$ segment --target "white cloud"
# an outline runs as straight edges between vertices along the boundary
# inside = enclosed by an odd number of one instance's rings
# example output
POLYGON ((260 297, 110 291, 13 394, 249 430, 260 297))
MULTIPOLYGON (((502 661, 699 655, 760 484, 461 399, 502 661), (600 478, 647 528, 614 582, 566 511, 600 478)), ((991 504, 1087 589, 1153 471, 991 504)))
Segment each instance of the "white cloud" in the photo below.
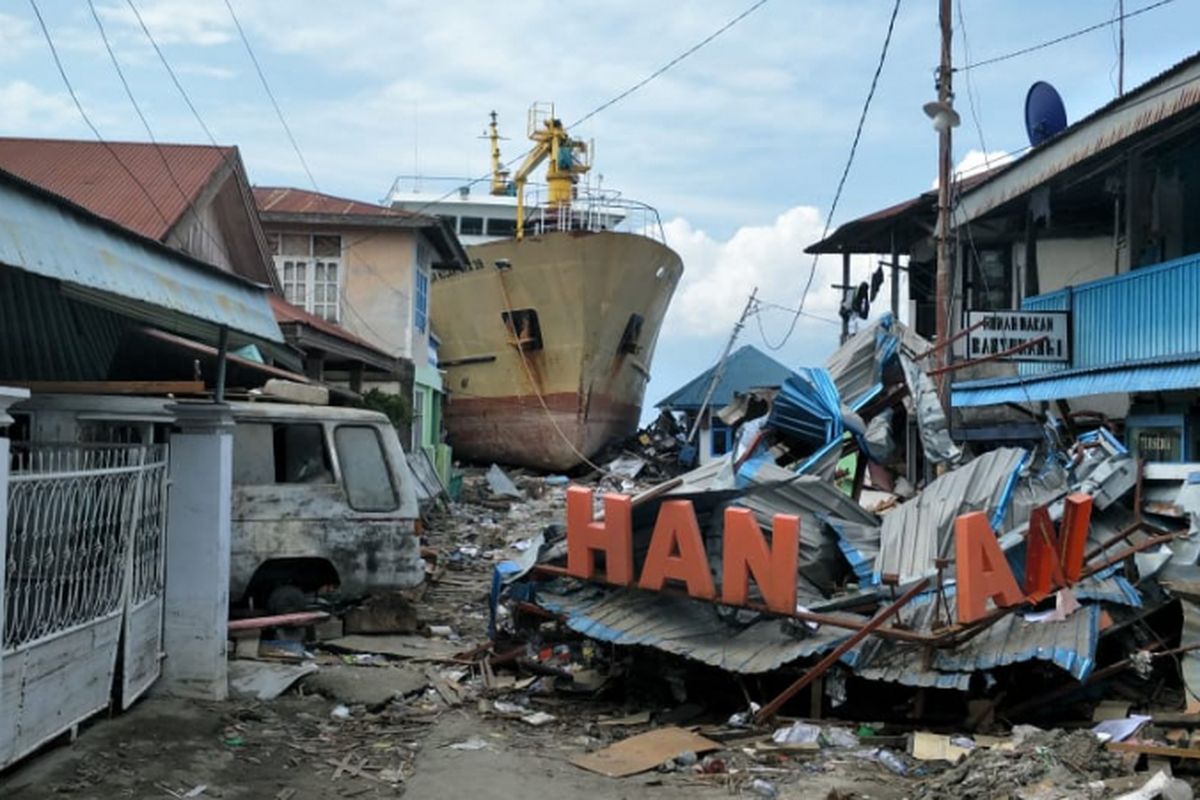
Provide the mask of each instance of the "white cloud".
MULTIPOLYGON (((976 149, 970 149, 962 157, 954 167, 953 172, 956 177, 960 179, 977 175, 987 170, 1012 162, 1014 159, 1012 155, 1003 151, 990 151, 986 152, 976 149)), ((935 176, 930 188, 935 190, 938 186, 938 180, 935 176)))
POLYGON ((62 135, 67 132, 73 132, 81 125, 77 110, 66 95, 47 93, 30 83, 20 80, 14 80, 0 85, 0 108, 4 108, 3 130, 16 135, 47 134, 62 135))
MULTIPOLYGON (((233 38, 233 22, 222 2, 193 2, 181 3, 159 0, 155 2, 142 2, 138 4, 138 10, 146 26, 159 44, 170 44, 181 43, 204 46, 224 44, 233 38)), ((140 28, 136 16, 126 4, 100 7, 98 12, 106 18, 134 28, 140 28)))
MULTIPOLYGON (((740 227, 728 240, 721 241, 692 226, 686 219, 677 218, 663 224, 668 244, 682 256, 685 270, 663 328, 664 339, 705 337, 729 333, 753 287, 758 287, 760 301, 793 308, 803 291, 814 260, 802 250, 820 239, 823 223, 819 210, 810 206, 797 206, 778 215, 770 225, 740 227)), ((825 255, 817 263, 816 273, 804 306, 805 315, 798 327, 818 326, 822 336, 836 330, 828 320, 836 320, 841 297, 830 285, 841 281, 841 258, 825 255)), ((792 316, 788 312, 767 307, 762 312, 769 339, 782 337, 792 316)), ((868 260, 856 258, 852 265, 852 280, 865 280, 868 260)))
POLYGON ((32 25, 26 20, 7 14, 0 13, 0 60, 7 61, 17 61, 36 44, 36 40, 32 25))
POLYGON ((226 67, 214 65, 208 65, 196 63, 185 63, 176 67, 176 71, 180 73, 221 80, 228 80, 238 76, 238 72, 232 69, 226 67))

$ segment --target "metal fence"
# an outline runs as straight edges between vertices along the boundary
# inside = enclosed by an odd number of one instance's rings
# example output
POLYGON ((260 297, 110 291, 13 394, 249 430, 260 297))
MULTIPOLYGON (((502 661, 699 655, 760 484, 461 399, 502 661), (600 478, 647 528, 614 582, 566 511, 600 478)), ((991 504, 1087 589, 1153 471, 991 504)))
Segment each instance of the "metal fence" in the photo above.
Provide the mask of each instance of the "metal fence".
POLYGON ((157 678, 161 645, 163 570, 166 525, 167 445, 25 445, 13 442, 8 492, 8 514, 2 580, 4 611, 0 657, 0 767, 109 704, 119 663, 123 665, 119 693, 125 707, 157 678), (54 669, 32 668, 54 662, 54 669))

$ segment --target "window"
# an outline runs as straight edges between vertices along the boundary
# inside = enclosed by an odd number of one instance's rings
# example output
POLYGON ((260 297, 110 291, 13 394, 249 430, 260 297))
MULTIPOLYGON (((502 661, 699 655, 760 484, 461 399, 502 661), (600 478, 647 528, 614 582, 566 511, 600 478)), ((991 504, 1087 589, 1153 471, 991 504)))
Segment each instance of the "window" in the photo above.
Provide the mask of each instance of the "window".
POLYGON ((459 235, 482 235, 484 228, 484 220, 480 217, 473 217, 463 216, 460 221, 459 235))
POLYGON ((716 456, 720 456, 729 452, 732 448, 732 432, 729 426, 714 417, 712 422, 711 435, 711 455, 716 456))
POLYGON ((971 256, 973 268, 971 272, 971 285, 972 309, 987 311, 1012 309, 1012 277, 1011 266, 1008 250, 992 250, 981 250, 971 256))
POLYGON ((516 220, 499 218, 488 218, 486 224, 486 231, 489 236, 511 237, 516 235, 516 220))
POLYGON ((451 231, 457 232, 457 217, 450 215, 438 215, 438 219, 444 222, 451 231))
POLYGON ((414 327, 421 333, 426 333, 428 325, 429 276, 433 258, 432 250, 423 242, 418 240, 416 252, 415 287, 414 296, 414 327))
POLYGON ((233 461, 233 481, 235 485, 267 485, 285 483, 329 484, 334 482, 330 458, 325 444, 323 428, 320 424, 306 423, 238 423, 235 430, 233 461))
POLYGON ((362 511, 391 511, 399 506, 398 494, 393 483, 378 431, 374 427, 342 425, 335 430, 334 437, 345 490, 351 508, 362 511))
POLYGON ((542 350, 543 343, 538 316, 536 311, 532 309, 519 309, 511 311, 502 312, 501 316, 510 334, 523 351, 528 351, 542 350))
POLYGON ((286 301, 331 322, 340 321, 340 302, 342 270, 342 241, 339 235, 271 234, 267 238, 271 245, 277 270, 286 301))

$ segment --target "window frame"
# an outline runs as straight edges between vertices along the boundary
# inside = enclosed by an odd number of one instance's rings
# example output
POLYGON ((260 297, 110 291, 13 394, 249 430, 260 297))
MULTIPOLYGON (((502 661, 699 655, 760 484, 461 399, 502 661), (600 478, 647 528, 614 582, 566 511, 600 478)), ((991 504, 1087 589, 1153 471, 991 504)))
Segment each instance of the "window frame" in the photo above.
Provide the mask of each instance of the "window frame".
POLYGON ((274 232, 268 235, 268 243, 271 250, 275 269, 286 301, 329 322, 340 324, 343 318, 342 301, 346 276, 345 237, 339 233, 318 232, 302 233, 274 232), (337 237, 339 254, 335 256, 315 256, 316 239, 322 237, 337 237), (283 239, 291 235, 307 238, 307 255, 283 253, 283 239), (318 285, 317 274, 318 266, 323 266, 326 273, 331 266, 335 272, 334 281, 324 279, 319 283, 326 291, 326 299, 318 302, 316 297, 318 285), (327 292, 332 288, 335 298, 329 301, 327 292), (303 278, 296 279, 296 270, 303 270, 303 278), (289 267, 294 272, 290 280, 287 275, 289 267))

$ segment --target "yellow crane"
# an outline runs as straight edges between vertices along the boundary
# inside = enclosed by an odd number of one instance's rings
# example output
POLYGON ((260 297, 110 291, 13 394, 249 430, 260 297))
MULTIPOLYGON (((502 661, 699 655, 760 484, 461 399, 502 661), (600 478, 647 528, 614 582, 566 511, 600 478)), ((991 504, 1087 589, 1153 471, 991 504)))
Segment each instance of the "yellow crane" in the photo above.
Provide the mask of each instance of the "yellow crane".
POLYGON ((528 137, 535 144, 511 177, 501 160, 496 112, 492 111, 489 132, 492 166, 491 194, 502 196, 515 196, 517 200, 516 239, 523 239, 525 214, 524 191, 530 174, 544 162, 548 161, 546 175, 549 205, 559 215, 569 212, 574 196, 574 185, 591 167, 588 143, 571 138, 560 119, 555 116, 553 104, 535 103, 530 109, 528 119, 528 137))

